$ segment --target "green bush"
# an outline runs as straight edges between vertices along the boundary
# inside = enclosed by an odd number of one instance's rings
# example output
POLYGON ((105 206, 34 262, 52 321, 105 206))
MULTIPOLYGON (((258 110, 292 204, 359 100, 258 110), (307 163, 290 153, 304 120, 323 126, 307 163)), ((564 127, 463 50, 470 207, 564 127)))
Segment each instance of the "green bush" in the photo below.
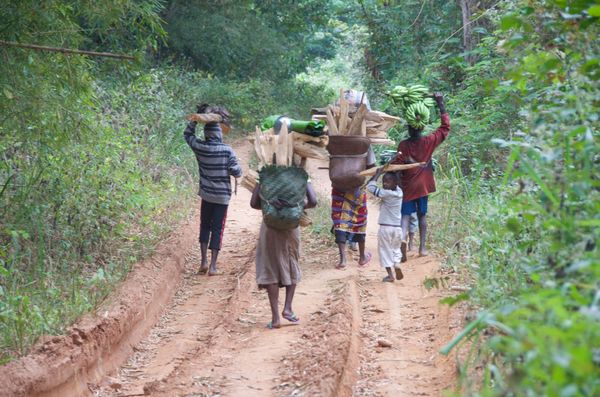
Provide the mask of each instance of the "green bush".
POLYGON ((449 200, 454 199, 463 209, 453 213, 459 235, 467 231, 466 243, 453 258, 465 261, 477 279, 468 294, 474 306, 482 309, 474 322, 442 351, 446 353, 458 343, 467 348, 461 387, 463 394, 489 396, 589 396, 600 394, 600 257, 598 252, 600 199, 597 187, 598 159, 597 70, 598 44, 586 38, 597 36, 598 18, 591 16, 594 2, 578 2, 567 9, 561 2, 515 2, 512 12, 505 15, 499 23, 506 32, 497 35, 506 38, 504 45, 507 68, 505 79, 500 84, 512 86, 524 100, 521 104, 522 130, 506 139, 494 139, 503 151, 509 150, 505 174, 481 185, 481 178, 468 178, 476 186, 460 185, 459 178, 451 178, 442 184, 449 200), (572 24, 565 16, 567 12, 578 22, 572 24), (483 378, 477 378, 477 367, 483 370, 483 378))

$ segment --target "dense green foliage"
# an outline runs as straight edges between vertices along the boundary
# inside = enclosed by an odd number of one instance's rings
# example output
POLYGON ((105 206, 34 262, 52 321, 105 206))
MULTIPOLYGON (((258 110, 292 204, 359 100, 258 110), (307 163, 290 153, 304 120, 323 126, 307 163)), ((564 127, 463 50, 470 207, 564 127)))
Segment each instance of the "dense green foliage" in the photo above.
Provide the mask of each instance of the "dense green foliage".
POLYGON ((233 78, 262 78, 282 80, 304 69, 318 58, 330 58, 334 56, 330 45, 333 39, 332 33, 327 27, 329 19, 328 8, 323 6, 323 2, 312 0, 297 3, 283 0, 271 1, 187 1, 175 0, 170 2, 164 13, 168 34, 168 45, 162 51, 176 58, 187 57, 194 66, 217 75, 233 78))
MULTIPOLYGON (((0 336, 0 361, 24 353, 40 334, 55 333, 101 300, 137 258, 151 251, 153 245, 188 209, 195 190, 195 164, 181 137, 184 116, 200 100, 224 105, 232 111, 237 134, 250 129, 267 114, 284 114, 304 120, 310 107, 327 104, 340 87, 366 88, 373 106, 392 113, 396 111, 384 93, 395 85, 419 83, 445 93, 453 127, 451 137, 435 154, 439 190, 431 199, 434 245, 447 253, 447 266, 471 281, 471 289, 453 300, 469 300, 477 319, 449 346, 462 349, 461 394, 489 396, 583 396, 600 394, 600 308, 598 120, 600 60, 597 38, 600 4, 592 0, 410 1, 201 1, 107 0, 79 2, 54 0, 44 2, 10 1, 3 5, 0 29, 1 40, 135 54, 137 63, 0 47, 0 336)), ((328 206, 320 205, 312 231, 322 236, 328 235, 328 206)), ((397 141, 406 135, 404 124, 391 131, 397 141)))
MULTIPOLYGON (((125 225, 139 214, 140 208, 148 207, 147 214, 170 206, 171 200, 156 194, 180 183, 180 176, 156 179, 139 167, 144 163, 156 163, 157 168, 165 166, 165 161, 152 153, 140 153, 133 124, 116 113, 113 96, 105 93, 101 82, 94 79, 95 64, 87 58, 3 47, 0 68, 0 86, 2 91, 0 136, 1 180, 0 201, 0 269, 3 283, 0 287, 0 322, 2 357, 12 350, 22 353, 42 333, 55 333, 81 313, 90 309, 105 292, 104 282, 112 279, 132 258, 122 254, 128 245, 137 245, 141 240, 133 230, 125 230, 125 225), (122 248, 110 243, 131 236, 122 248), (117 267, 113 259, 118 257, 124 262, 117 267)), ((80 7, 78 2, 47 1, 43 3, 14 1, 3 5, 1 37, 6 40, 78 48, 92 42, 85 29, 95 26, 107 32, 101 39, 118 43, 119 51, 146 43, 152 33, 162 35, 156 13, 146 11, 156 5, 151 2, 122 2, 123 9, 116 13, 109 6, 112 2, 89 2, 88 7, 80 7), (120 25, 121 18, 133 19, 127 39, 110 27, 120 25)), ((135 91, 125 95, 128 84, 124 83, 118 90, 130 102, 135 101, 135 91)), ((152 228, 152 224, 147 217, 138 225, 142 229, 152 228)))
POLYGON ((598 77, 599 45, 591 39, 598 36, 598 15, 592 17, 594 1, 566 2, 519 2, 501 20, 500 25, 510 66, 507 76, 526 100, 522 107, 526 122, 522 133, 499 144, 512 148, 504 178, 506 194, 482 234, 478 259, 481 286, 475 292, 479 302, 495 302, 483 323, 495 329, 486 346, 490 354, 486 359, 485 395, 505 393, 524 395, 595 395, 600 393, 600 326, 600 271, 598 250, 600 199, 598 192, 598 77))
POLYGON ((466 68, 471 71, 463 81, 467 89, 454 95, 449 106, 476 104, 459 110, 460 122, 479 123, 478 114, 486 120, 500 116, 512 107, 519 110, 518 116, 500 123, 506 128, 476 135, 480 137, 495 137, 496 150, 487 141, 481 144, 489 146, 486 152, 468 151, 470 167, 465 167, 463 159, 452 154, 438 173, 444 176, 440 193, 443 211, 438 214, 440 244, 450 251, 450 265, 460 268, 465 264, 475 279, 470 293, 457 296, 458 301, 470 296, 472 303, 482 309, 469 332, 462 334, 466 358, 462 385, 464 394, 491 395, 528 395, 585 396, 599 394, 600 310, 600 282, 598 246, 599 207, 598 182, 598 43, 591 39, 598 34, 598 10, 593 2, 523 1, 503 4, 505 11, 497 20, 498 30, 478 47, 481 52, 497 47, 494 53, 481 54, 478 62, 466 68), (502 156, 509 150, 506 171, 500 176, 487 155, 502 156), (482 105, 471 101, 470 96, 478 92, 486 99, 482 105), (488 77, 482 72, 487 68, 499 73, 488 77), (483 379, 479 379, 476 368, 483 368, 483 379), (482 94, 491 89, 493 96, 482 94))

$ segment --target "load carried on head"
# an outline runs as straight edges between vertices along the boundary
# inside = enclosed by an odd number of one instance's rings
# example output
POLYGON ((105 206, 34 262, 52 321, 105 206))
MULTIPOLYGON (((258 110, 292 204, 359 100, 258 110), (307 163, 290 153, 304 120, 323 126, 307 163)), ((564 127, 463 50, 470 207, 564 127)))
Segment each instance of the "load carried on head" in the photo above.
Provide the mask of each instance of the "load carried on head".
POLYGON ((329 175, 333 188, 343 192, 351 191, 363 185, 365 181, 365 177, 362 173, 366 170, 367 166, 375 164, 375 157, 370 144, 395 144, 387 136, 387 131, 401 119, 381 112, 371 110, 367 95, 363 92, 352 90, 341 90, 339 99, 335 104, 323 109, 313 109, 313 113, 325 113, 325 115, 312 115, 316 118, 324 118, 327 122, 328 130, 330 137, 327 149, 330 155, 329 175))
POLYGON ((293 134, 297 133, 288 134, 287 124, 283 123, 277 133, 273 127, 263 132, 257 127, 252 140, 259 163, 259 172, 251 170, 245 175, 241 184, 252 192, 260 179, 261 190, 260 195, 264 223, 275 229, 284 230, 293 229, 299 225, 306 226, 312 222, 303 211, 308 175, 304 169, 298 166, 298 162, 294 160, 296 140, 293 134))
POLYGON ((204 124, 219 123, 221 128, 222 132, 226 134, 230 131, 231 127, 230 122, 230 115, 228 111, 222 107, 218 106, 211 106, 207 104, 199 104, 197 110, 197 112, 189 115, 185 118, 189 121, 192 121, 204 124))
POLYGON ((435 106, 435 102, 429 93, 429 89, 423 85, 417 84, 407 86, 397 85, 387 93, 393 102, 399 109, 403 117, 409 125, 417 129, 422 129, 430 122, 431 108, 435 106))
POLYGON ((261 130, 265 131, 272 128, 276 131, 280 130, 282 124, 286 124, 288 131, 301 133, 316 137, 322 136, 324 134, 325 122, 320 120, 308 120, 308 121, 292 119, 281 115, 273 115, 264 119, 261 123, 261 130))
MULTIPOLYGON (((261 123, 261 129, 256 128, 258 136, 258 130, 268 135, 279 135, 284 127, 286 132, 289 132, 289 139, 292 146, 292 160, 294 164, 303 167, 307 158, 311 158, 323 160, 327 160, 330 157, 325 149, 329 139, 327 135, 324 135, 325 123, 321 121, 315 120, 304 121, 291 119, 284 116, 275 115, 265 118, 261 123)), ((250 142, 254 143, 256 138, 251 136, 250 142)))
POLYGON ((369 138, 371 144, 382 144, 387 145, 395 143, 387 137, 387 131, 400 121, 400 118, 376 110, 372 110, 366 93, 354 90, 340 90, 340 97, 336 103, 325 108, 315 108, 311 109, 313 119, 327 121, 328 135, 359 136, 365 136, 369 138))
MULTIPOLYGON (((371 110, 366 94, 352 90, 340 91, 339 106, 329 106, 326 110, 326 115, 330 137, 327 149, 330 154, 329 175, 333 188, 346 193, 364 185, 366 177, 375 173, 375 168, 365 169, 369 165, 375 165, 375 159, 374 154, 370 148, 370 144, 395 144, 387 136, 387 131, 395 125, 400 119, 381 112, 371 110)), ((420 163, 413 165, 385 165, 385 171, 397 171, 418 166, 420 163)))

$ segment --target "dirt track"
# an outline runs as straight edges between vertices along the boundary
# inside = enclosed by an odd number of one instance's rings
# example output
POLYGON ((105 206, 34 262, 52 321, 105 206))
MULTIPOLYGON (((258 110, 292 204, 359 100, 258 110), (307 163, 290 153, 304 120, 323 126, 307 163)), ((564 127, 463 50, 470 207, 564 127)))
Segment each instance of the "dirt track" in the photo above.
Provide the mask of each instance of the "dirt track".
MULTIPOLYGON (((435 290, 427 291, 423 286, 424 277, 435 275, 439 265, 434 257, 419 258, 411 257, 404 269, 405 279, 392 284, 380 282, 385 272, 378 265, 376 234, 377 205, 370 202, 367 248, 375 257, 366 269, 357 269, 355 255, 347 271, 334 270, 337 257, 336 247, 312 240, 303 231, 302 280, 296 292, 294 310, 301 320, 299 325, 285 324, 280 330, 267 330, 264 325, 271 319, 265 291, 258 291, 254 281, 254 252, 260 221, 260 212, 249 208, 250 193, 241 188, 231 202, 223 249, 219 261, 223 276, 198 276, 197 218, 176 233, 171 246, 164 255, 184 258, 183 280, 168 307, 160 311, 161 301, 156 303, 156 315, 143 316, 144 321, 131 321, 140 331, 124 333, 138 335, 116 343, 112 353, 101 355, 109 361, 103 365, 84 364, 89 368, 80 372, 81 380, 78 385, 65 386, 60 393, 38 395, 78 395, 86 393, 97 396, 377 396, 437 396, 454 383, 455 369, 452 360, 440 356, 437 352, 458 330, 460 323, 459 315, 438 304, 442 292, 435 290), (157 317, 162 312, 156 324, 139 343, 135 343, 157 317), (111 366, 122 363, 127 353, 131 353, 125 363, 111 373, 111 366), (388 341, 392 347, 380 347, 388 341)), ((317 164, 310 164, 312 180, 325 198, 329 195, 327 171, 317 170, 317 164)), ((244 163, 249 159, 250 145, 240 144, 235 149, 244 163)), ((141 266, 136 272, 156 271, 161 259, 160 254, 154 260, 155 266, 141 266)), ((165 292, 150 294, 159 297, 174 289, 165 283, 153 286, 165 292)), ((176 271, 170 278, 171 283, 177 282, 176 271)))

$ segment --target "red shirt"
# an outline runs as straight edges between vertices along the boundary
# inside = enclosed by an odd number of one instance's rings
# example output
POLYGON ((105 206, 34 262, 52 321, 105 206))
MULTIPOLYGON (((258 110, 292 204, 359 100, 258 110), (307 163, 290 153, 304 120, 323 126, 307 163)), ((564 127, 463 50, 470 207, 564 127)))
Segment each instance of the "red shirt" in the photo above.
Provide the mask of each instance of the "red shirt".
POLYGON ((408 139, 401 141, 398 147, 399 156, 392 163, 399 164, 408 164, 416 162, 422 162, 427 163, 423 166, 401 171, 401 187, 404 193, 403 202, 411 201, 428 195, 436 191, 435 183, 431 158, 434 151, 445 139, 448 135, 450 131, 450 121, 448 113, 441 114, 441 124, 435 132, 416 140, 408 139))

